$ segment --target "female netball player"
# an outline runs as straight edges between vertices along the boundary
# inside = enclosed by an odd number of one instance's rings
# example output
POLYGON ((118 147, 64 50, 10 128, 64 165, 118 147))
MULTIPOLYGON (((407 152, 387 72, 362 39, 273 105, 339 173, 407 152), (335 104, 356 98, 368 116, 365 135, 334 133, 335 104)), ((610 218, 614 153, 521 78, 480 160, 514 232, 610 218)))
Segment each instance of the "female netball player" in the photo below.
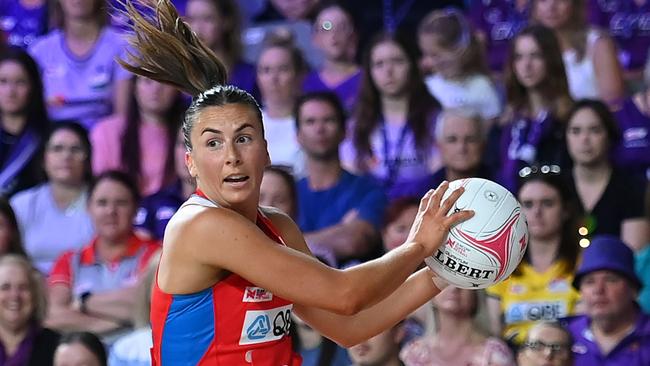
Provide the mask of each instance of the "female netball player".
POLYGON ((354 345, 392 326, 439 292, 445 283, 426 268, 413 273, 421 262, 440 246, 450 227, 472 215, 468 210, 446 215, 463 191, 455 191, 442 203, 447 183, 422 198, 416 220, 406 243, 380 258, 343 271, 327 267, 312 257, 301 233, 289 217, 279 211, 258 206, 263 170, 269 161, 260 110, 254 99, 244 91, 224 84, 226 77, 224 66, 181 20, 169 0, 159 0, 152 8, 153 16, 142 16, 128 0, 128 15, 134 21, 132 43, 134 51, 122 65, 134 73, 175 86, 193 96, 193 101, 186 113, 183 127, 186 149, 186 165, 197 183, 197 192, 178 211, 169 223, 165 234, 163 251, 153 291, 151 317, 154 341, 152 353, 154 365, 300 365, 300 357, 292 351, 288 333, 292 311, 318 331, 344 346, 354 345))

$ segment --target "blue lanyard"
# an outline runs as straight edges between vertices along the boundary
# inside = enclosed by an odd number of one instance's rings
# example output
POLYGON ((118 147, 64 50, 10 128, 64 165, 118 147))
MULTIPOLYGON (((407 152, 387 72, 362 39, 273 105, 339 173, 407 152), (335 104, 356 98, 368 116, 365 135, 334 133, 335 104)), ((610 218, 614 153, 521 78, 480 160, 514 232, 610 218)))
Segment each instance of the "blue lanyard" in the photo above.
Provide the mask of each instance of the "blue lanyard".
POLYGON ((408 0, 404 1, 400 7, 398 8, 396 14, 393 10, 393 0, 384 0, 383 3, 384 25, 384 29, 390 34, 394 34, 397 28, 404 19, 415 1, 416 0, 408 0))
POLYGON ((396 179, 402 161, 401 158, 402 153, 405 142, 406 136, 410 128, 408 122, 402 126, 397 143, 391 148, 386 126, 386 122, 382 118, 381 126, 381 130, 383 138, 384 161, 387 171, 387 176, 385 182, 387 186, 391 185, 396 179), (391 157, 390 153, 391 149, 395 154, 391 157))

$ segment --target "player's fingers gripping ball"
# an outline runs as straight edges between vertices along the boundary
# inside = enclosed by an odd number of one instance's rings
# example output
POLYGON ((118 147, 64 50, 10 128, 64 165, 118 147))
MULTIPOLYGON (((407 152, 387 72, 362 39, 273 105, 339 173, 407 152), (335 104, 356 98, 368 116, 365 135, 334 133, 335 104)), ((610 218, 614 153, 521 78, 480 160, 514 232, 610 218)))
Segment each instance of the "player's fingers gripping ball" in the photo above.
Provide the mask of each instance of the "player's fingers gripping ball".
POLYGON ((458 187, 464 187, 465 191, 451 208, 448 214, 464 210, 474 210, 474 216, 469 219, 451 227, 444 244, 430 257, 425 260, 426 264, 437 274, 452 285, 460 288, 473 289, 486 288, 507 278, 517 267, 524 255, 529 237, 527 223, 518 201, 509 191, 497 183, 482 178, 468 178, 451 182, 444 196, 443 201, 458 187))

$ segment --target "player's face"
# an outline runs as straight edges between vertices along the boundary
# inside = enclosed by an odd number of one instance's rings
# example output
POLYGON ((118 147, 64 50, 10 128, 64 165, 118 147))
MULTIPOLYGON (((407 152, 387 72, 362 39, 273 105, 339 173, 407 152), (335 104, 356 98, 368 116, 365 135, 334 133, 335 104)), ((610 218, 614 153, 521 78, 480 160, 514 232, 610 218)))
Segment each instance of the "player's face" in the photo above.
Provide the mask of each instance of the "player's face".
POLYGON ((293 201, 290 187, 288 187, 285 181, 278 173, 271 171, 265 171, 263 177, 260 189, 260 197, 259 201, 260 205, 274 207, 292 216, 294 215, 293 208, 293 201))
POLYGON ((348 351, 349 355, 356 366, 371 366, 388 364, 392 360, 397 359, 398 349, 398 343, 396 339, 394 328, 392 328, 364 342, 352 347, 348 351))
POLYGON ((293 101, 299 88, 299 79, 289 50, 283 47, 272 47, 263 51, 258 59, 257 72, 257 80, 262 96, 265 101, 274 100, 281 102, 293 101))
POLYGON ((81 184, 83 180, 88 157, 88 153, 82 143, 78 135, 70 130, 66 129, 60 129, 52 134, 46 145, 44 159, 44 164, 46 173, 50 181, 72 185, 77 185, 81 184))
POLYGON ((466 173, 478 168, 481 162, 483 148, 483 144, 479 129, 475 121, 460 116, 452 115, 447 115, 441 138, 440 137, 438 144, 443 162, 446 167, 454 171, 466 173))
POLYGON ((391 97, 396 97, 400 96, 405 92, 409 79, 410 67, 408 57, 402 48, 394 42, 386 41, 378 44, 372 49, 370 57, 370 75, 380 94, 391 97))
POLYGON ((8 60, 0 63, 0 109, 3 113, 12 114, 24 113, 27 105, 31 88, 30 80, 26 70, 18 63, 14 61, 8 60))
POLYGON ((198 187, 208 196, 224 207, 236 208, 243 204, 257 207, 259 198, 259 188, 262 180, 264 167, 270 162, 263 133, 261 121, 251 106, 240 104, 227 104, 222 106, 213 106, 204 108, 198 115, 194 126, 191 132, 192 150, 186 157, 186 163, 192 176, 196 178, 198 187))
POLYGON ((585 312, 593 319, 620 319, 628 311, 632 308, 636 293, 624 277, 615 272, 604 270, 600 270, 588 274, 583 277, 580 283, 580 293, 585 306, 585 312))
POLYGON ((471 318, 476 307, 477 302, 476 293, 470 290, 461 289, 449 286, 434 298, 433 302, 437 309, 441 312, 456 314, 458 316, 463 316, 471 318))
POLYGON ((382 239, 386 252, 396 248, 401 245, 406 241, 412 225, 414 221, 419 207, 415 205, 404 209, 395 220, 387 224, 382 233, 382 239))
POLYGON ((609 145, 607 132, 598 115, 590 108, 582 108, 573 115, 568 124, 566 135, 567 145, 570 156, 575 164, 588 166, 600 164, 608 159, 609 145))
POLYGON ((532 17, 546 27, 553 29, 560 29, 566 26, 570 22, 574 12, 573 0, 537 0, 533 2, 532 17))
POLYGON ((532 36, 524 35, 516 39, 515 43, 513 59, 513 68, 517 79, 524 88, 531 89, 538 87, 544 80, 546 76, 546 66, 542 51, 536 41, 532 36))
POLYGON ((145 116, 156 116, 159 118, 164 117, 165 113, 168 112, 178 95, 178 93, 174 87, 143 77, 138 77, 136 81, 135 90, 135 96, 141 113, 145 116))
POLYGON ((560 236, 565 215, 560 194, 553 186, 540 181, 532 181, 524 183, 519 192, 519 200, 528 223, 528 227, 531 238, 540 240, 552 238, 560 236))
POLYGON ((136 210, 136 204, 130 190, 120 182, 110 179, 102 179, 96 186, 89 200, 88 209, 90 215, 97 234, 100 238, 114 242, 126 239, 132 231, 133 227, 132 225, 136 210))
POLYGON ((16 264, 5 264, 0 269, 0 321, 5 329, 11 329, 12 331, 24 329, 34 312, 35 303, 30 287, 29 274, 20 266, 16 264))
POLYGON ((186 20, 191 28, 206 45, 211 48, 216 48, 223 35, 225 26, 230 21, 221 16, 211 0, 191 0, 187 2, 186 11, 186 20))
POLYGON ((57 347, 54 357, 54 366, 100 366, 100 363, 96 356, 87 348, 83 345, 79 343, 66 343, 57 347))
POLYGON ((546 326, 533 328, 529 333, 527 343, 531 345, 522 348, 518 355, 518 365, 523 366, 567 366, 572 365, 571 354, 571 346, 567 334, 557 328, 546 326))
POLYGON ((299 120, 299 127, 297 133, 297 138, 302 148, 309 157, 321 160, 325 160, 334 158, 338 156, 338 148, 344 137, 344 133, 334 108, 327 102, 316 100, 312 100, 304 103, 301 107, 297 117, 299 120))
POLYGON ((327 58, 335 60, 351 60, 354 56, 354 51, 350 48, 356 46, 356 35, 351 20, 345 12, 338 7, 334 6, 326 9, 321 12, 315 22, 314 27, 314 40, 317 45, 323 52, 327 58))

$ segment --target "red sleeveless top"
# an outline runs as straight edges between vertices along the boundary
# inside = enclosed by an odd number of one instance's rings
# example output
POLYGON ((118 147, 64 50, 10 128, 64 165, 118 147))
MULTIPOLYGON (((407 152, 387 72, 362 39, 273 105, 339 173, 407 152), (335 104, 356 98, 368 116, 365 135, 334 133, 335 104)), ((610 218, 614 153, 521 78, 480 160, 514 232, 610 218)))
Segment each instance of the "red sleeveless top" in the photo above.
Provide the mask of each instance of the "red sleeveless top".
MULTIPOLYGON (((175 295, 165 293, 154 283, 151 302, 151 320, 153 336, 152 361, 153 366, 187 365, 216 366, 216 365, 241 366, 299 366, 302 362, 301 357, 293 352, 289 330, 291 322, 292 303, 275 295, 233 273, 209 288, 193 294, 175 295)), ((283 246, 284 242, 268 218, 258 210, 257 225, 266 235, 283 246)), ((214 203, 195 194, 179 210, 190 203, 211 207, 218 207, 214 203)))

